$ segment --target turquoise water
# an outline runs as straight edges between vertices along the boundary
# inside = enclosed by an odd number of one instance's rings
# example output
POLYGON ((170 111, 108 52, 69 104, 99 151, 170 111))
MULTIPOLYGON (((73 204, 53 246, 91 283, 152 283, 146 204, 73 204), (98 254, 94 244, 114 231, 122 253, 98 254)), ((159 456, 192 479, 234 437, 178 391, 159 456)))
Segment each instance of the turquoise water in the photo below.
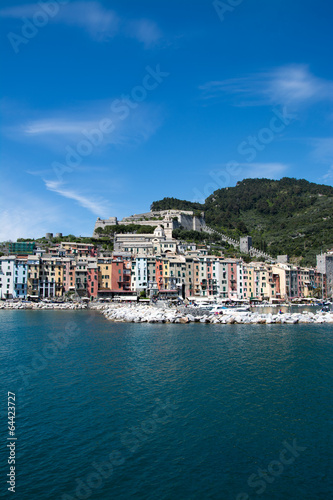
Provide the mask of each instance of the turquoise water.
POLYGON ((333 487, 332 416, 332 327, 328 325, 186 325, 128 324, 107 322, 101 314, 85 311, 0 311, 1 329, 0 354, 1 386, 1 437, 0 460, 1 496, 20 500, 51 499, 93 499, 184 500, 211 499, 222 500, 275 499, 308 500, 332 498, 333 487), (6 423, 7 391, 16 392, 16 457, 17 463, 16 496, 7 491, 6 476, 8 472, 6 442, 8 436, 6 423))

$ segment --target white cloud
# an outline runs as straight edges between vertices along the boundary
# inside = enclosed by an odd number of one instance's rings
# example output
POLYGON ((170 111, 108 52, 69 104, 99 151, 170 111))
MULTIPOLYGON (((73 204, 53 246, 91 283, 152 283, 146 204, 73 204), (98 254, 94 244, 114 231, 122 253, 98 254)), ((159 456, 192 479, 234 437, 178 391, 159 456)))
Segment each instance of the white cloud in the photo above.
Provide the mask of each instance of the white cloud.
POLYGON ((277 69, 272 75, 268 91, 268 95, 272 102, 287 103, 295 103, 319 101, 328 99, 332 99, 333 82, 319 78, 310 73, 309 68, 304 65, 291 65, 277 69))
POLYGON ((307 65, 293 64, 277 68, 271 71, 238 78, 219 81, 213 81, 207 82, 199 87, 202 92, 203 99, 214 99, 219 98, 224 95, 230 94, 237 97, 236 105, 250 106, 257 105, 282 105, 297 106, 303 104, 309 104, 318 101, 331 100, 333 95, 333 82, 317 77, 310 72, 307 65))
POLYGON ((67 4, 67 5, 62 8, 58 16, 58 21, 69 25, 76 26, 86 29, 88 32, 94 39, 102 41, 107 40, 114 37, 118 31, 119 23, 119 18, 113 11, 106 9, 98 2, 88 2, 80 1, 67 4))
MULTIPOLYGON (((103 40, 111 38, 117 33, 119 24, 118 16, 112 11, 103 7, 100 3, 92 1, 79 1, 75 2, 71 2, 65 5, 56 4, 54 8, 53 14, 49 14, 49 22, 60 23, 79 27, 84 29, 94 38, 98 40, 103 40)), ((12 18, 16 19, 26 17, 32 20, 38 12, 43 11, 40 5, 36 4, 27 4, 7 8, 0 10, 0 17, 5 18, 12 18)))
POLYGON ((266 163, 243 163, 238 166, 242 169, 242 178, 265 178, 274 179, 278 178, 287 171, 288 165, 282 163, 276 162, 270 162, 266 163))
POLYGON ((333 163, 329 168, 325 175, 322 177, 323 181, 323 182, 332 184, 333 182, 333 163))
POLYGON ((333 183, 333 138, 329 137, 325 138, 318 138, 312 139, 312 143, 313 149, 311 153, 311 157, 314 162, 324 165, 328 168, 327 172, 320 179, 325 183, 333 183))
POLYGON ((15 240, 20 237, 26 238, 33 237, 40 237, 54 228, 61 232, 63 225, 63 220, 65 220, 65 215, 60 207, 53 204, 48 200, 43 199, 38 195, 23 191, 17 183, 15 186, 5 181, 1 186, 0 223, 0 241, 15 240), (15 191, 15 198, 11 195, 15 191))
MULTIPOLYGON (((156 23, 147 19, 130 20, 132 19, 122 19, 112 10, 105 8, 102 4, 97 1, 71 1, 64 5, 55 4, 60 8, 52 15, 49 14, 49 22, 67 25, 77 27, 84 30, 96 41, 108 41, 117 36, 122 34, 129 37, 134 38, 139 42, 143 44, 145 48, 149 48, 161 39, 162 34, 156 23)), ((23 17, 32 18, 43 9, 37 4, 28 4, 5 8, 0 10, 0 17, 7 18, 19 19, 23 17)))
POLYGON ((312 158, 316 161, 323 163, 332 162, 333 160, 333 138, 320 138, 312 139, 313 149, 312 154, 312 158))
POLYGON ((37 120, 27 123, 23 129, 25 134, 32 135, 54 134, 57 135, 73 135, 81 133, 85 129, 91 130, 92 128, 96 127, 96 122, 80 120, 76 121, 75 120, 71 121, 65 118, 59 119, 55 118, 53 119, 37 120))
POLYGON ((15 19, 25 17, 31 18, 40 8, 37 4, 27 4, 23 5, 18 5, 4 8, 0 10, 0 17, 5 18, 13 18, 15 19))
POLYGON ((127 32, 129 36, 136 39, 144 44, 145 48, 148 48, 154 45, 162 38, 162 34, 156 23, 150 20, 146 19, 141 19, 139 20, 129 21, 127 24, 127 32))
MULTIPOLYGON (((91 151, 87 156, 110 145, 132 146, 147 141, 156 131, 160 127, 163 120, 161 109, 152 104, 140 102, 135 109, 128 108, 128 115, 124 117, 111 111, 110 104, 114 101, 104 101, 106 102, 90 103, 83 108, 78 107, 69 113, 65 110, 48 112, 48 116, 37 118, 22 124, 14 124, 11 117, 11 125, 4 126, 4 132, 10 139, 30 144, 34 143, 44 148, 48 148, 58 154, 66 155, 66 147, 76 148, 80 142, 89 140, 92 144, 91 151), (108 125, 106 129, 100 126, 108 119, 108 125)), ((56 161, 57 157, 51 160, 56 161)))
POLYGON ((66 198, 71 199, 75 201, 81 206, 87 209, 92 213, 98 216, 106 217, 109 212, 109 208, 108 203, 104 200, 96 200, 78 193, 73 190, 68 189, 64 188, 62 182, 56 181, 44 180, 47 189, 56 193, 66 198))

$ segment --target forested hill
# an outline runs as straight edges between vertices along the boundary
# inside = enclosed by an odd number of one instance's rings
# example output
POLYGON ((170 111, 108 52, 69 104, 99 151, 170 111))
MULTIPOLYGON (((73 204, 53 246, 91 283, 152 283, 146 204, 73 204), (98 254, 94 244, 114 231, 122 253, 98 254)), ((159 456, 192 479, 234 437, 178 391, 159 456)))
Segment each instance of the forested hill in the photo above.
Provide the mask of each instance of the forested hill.
POLYGON ((254 247, 266 249, 273 256, 286 253, 293 257, 303 257, 303 264, 315 265, 315 255, 333 247, 333 187, 309 182, 303 179, 299 180, 292 178, 283 178, 278 181, 266 179, 246 179, 238 183, 235 187, 223 188, 216 191, 206 199, 204 204, 169 198, 153 202, 151 209, 156 210, 170 209, 195 210, 205 210, 206 223, 211 226, 225 233, 237 238, 242 235, 252 235, 254 247))

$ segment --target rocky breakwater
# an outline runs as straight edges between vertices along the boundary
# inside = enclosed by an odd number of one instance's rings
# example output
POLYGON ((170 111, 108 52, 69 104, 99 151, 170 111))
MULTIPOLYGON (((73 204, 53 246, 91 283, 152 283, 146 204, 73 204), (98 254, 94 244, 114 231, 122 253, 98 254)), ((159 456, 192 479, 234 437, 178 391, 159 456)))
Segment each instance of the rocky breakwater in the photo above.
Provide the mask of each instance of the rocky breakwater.
POLYGON ((153 306, 125 305, 115 305, 111 304, 106 306, 98 306, 93 308, 101 311, 107 319, 116 322, 151 323, 180 323, 184 324, 194 322, 216 324, 309 324, 314 323, 318 324, 325 323, 333 323, 333 312, 325 313, 319 312, 315 313, 309 312, 296 313, 268 314, 260 314, 256 312, 227 312, 223 314, 212 314, 208 312, 198 315, 196 311, 191 311, 190 307, 186 312, 171 308, 160 309, 153 306))
POLYGON ((29 302, 20 301, 16 302, 7 301, 3 302, 0 302, 0 309, 7 309, 16 310, 21 309, 28 310, 26 309, 35 310, 72 310, 87 309, 87 305, 82 303, 76 302, 61 303, 29 302))

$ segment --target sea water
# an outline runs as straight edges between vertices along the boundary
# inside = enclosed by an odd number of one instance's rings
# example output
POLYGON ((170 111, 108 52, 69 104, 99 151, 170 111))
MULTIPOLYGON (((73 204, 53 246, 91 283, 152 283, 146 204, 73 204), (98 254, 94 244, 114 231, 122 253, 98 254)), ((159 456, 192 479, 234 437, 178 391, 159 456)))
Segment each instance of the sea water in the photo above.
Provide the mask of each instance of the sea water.
POLYGON ((129 324, 108 322, 99 312, 79 311, 7 311, 0 311, 1 330, 0 345, 1 401, 0 496, 22 500, 48 499, 149 500, 255 499, 308 500, 332 498, 333 487, 332 468, 332 336, 332 325, 283 325, 129 324), (16 452, 15 495, 7 490, 8 468, 7 392, 16 394, 15 448, 16 452))

